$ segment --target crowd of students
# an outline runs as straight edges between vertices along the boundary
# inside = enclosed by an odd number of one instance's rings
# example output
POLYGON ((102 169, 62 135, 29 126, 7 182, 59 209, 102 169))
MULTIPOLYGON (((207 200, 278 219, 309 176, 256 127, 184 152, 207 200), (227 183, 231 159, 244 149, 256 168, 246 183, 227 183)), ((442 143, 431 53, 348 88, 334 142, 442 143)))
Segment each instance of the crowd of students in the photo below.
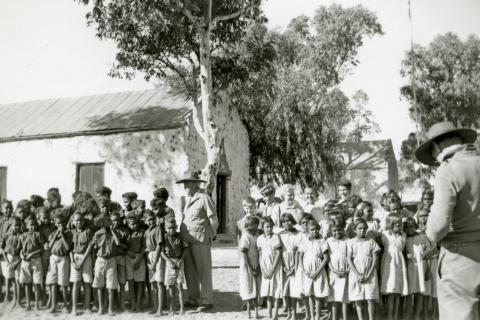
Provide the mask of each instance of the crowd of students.
POLYGON ((1 201, 0 237, 0 251, 1 276, 5 281, 0 291, 5 303, 11 302, 14 307, 20 305, 28 310, 32 308, 32 287, 34 291, 34 306, 37 310, 47 306, 50 312, 55 312, 60 301, 63 312, 70 312, 78 315, 80 291, 83 287, 83 307, 88 315, 92 310, 92 306, 98 309, 99 314, 125 310, 125 293, 130 293, 129 309, 134 312, 143 310, 147 297, 149 313, 162 314, 168 291, 169 311, 174 314, 176 307, 175 302, 178 293, 179 313, 184 313, 182 291, 184 283, 183 260, 185 250, 188 246, 177 231, 174 211, 166 205, 169 195, 165 187, 155 190, 150 204, 152 210, 146 209, 145 201, 137 199, 137 194, 133 192, 123 193, 123 207, 110 199, 112 190, 103 186, 96 189, 96 200, 89 193, 79 192, 73 193, 73 204, 68 207, 61 206, 61 197, 58 188, 48 190, 46 202, 41 196, 33 195, 30 200, 21 200, 14 209, 11 202, 5 199, 1 201))
POLYGON ((376 310, 382 307, 389 319, 396 320, 403 316, 407 319, 423 319, 429 317, 438 317, 438 307, 436 299, 436 273, 439 251, 437 244, 430 242, 424 233, 433 198, 433 191, 429 189, 424 190, 416 212, 412 212, 402 207, 401 199, 395 191, 389 191, 382 196, 380 209, 376 213, 372 204, 351 193, 352 185, 346 181, 338 187, 339 199, 330 200, 320 207, 315 202, 316 198, 312 189, 304 190, 308 202, 302 206, 296 199, 294 186, 284 185, 281 199, 275 198, 275 189, 269 184, 261 190, 263 198, 260 204, 249 196, 243 202, 245 215, 238 223, 238 245, 241 253, 240 272, 240 296, 246 303, 248 319, 253 311, 258 318, 258 301, 266 302, 269 317, 277 319, 281 300, 288 319, 296 319, 297 301, 305 306, 306 319, 319 319, 322 306, 328 305, 332 319, 350 319, 349 310, 355 305, 357 319, 375 319, 376 310))

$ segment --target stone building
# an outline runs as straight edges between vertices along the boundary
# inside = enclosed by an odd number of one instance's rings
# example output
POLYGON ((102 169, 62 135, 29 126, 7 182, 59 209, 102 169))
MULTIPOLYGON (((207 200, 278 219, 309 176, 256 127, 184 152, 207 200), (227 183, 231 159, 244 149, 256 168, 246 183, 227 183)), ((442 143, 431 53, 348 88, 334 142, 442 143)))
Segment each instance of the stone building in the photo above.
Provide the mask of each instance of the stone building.
MULTIPOLYGON (((192 102, 166 89, 157 89, 144 91, 115 93, 74 98, 62 98, 0 105, 0 196, 16 202, 33 194, 45 195, 49 187, 58 187, 66 204, 71 203, 71 194, 77 190, 92 192, 97 185, 107 185, 113 190, 112 199, 121 202, 121 194, 128 191, 134 191, 149 203, 154 189, 160 186, 166 186, 172 195, 169 204, 179 215, 183 186, 175 184, 176 180, 188 171, 202 169, 206 161, 204 145, 197 133, 191 120, 192 102)), ((225 106, 217 108, 214 112, 222 137, 222 158, 214 192, 220 224, 219 233, 230 239, 235 232, 235 222, 242 214, 241 199, 248 195, 249 153, 247 132, 236 111, 225 106)))
POLYGON ((360 195, 364 199, 373 202, 376 206, 383 193, 390 189, 398 191, 399 187, 398 182, 398 170, 396 158, 393 149, 391 139, 386 140, 363 141, 357 142, 346 142, 339 144, 339 150, 343 160, 344 166, 344 174, 352 183, 354 189, 353 192, 360 195))

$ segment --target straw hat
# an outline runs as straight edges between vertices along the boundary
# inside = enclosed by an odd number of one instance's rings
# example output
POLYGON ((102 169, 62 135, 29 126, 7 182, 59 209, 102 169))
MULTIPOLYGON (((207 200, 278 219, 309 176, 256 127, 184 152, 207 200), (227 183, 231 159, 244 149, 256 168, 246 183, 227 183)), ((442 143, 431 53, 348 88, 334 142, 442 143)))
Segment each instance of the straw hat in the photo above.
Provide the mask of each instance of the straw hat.
POLYGON ((417 160, 424 164, 431 166, 438 166, 439 164, 437 160, 433 156, 431 150, 433 141, 447 134, 455 134, 459 136, 462 140, 466 144, 475 142, 477 135, 476 131, 472 129, 464 128, 456 128, 452 122, 447 121, 445 122, 440 122, 435 124, 428 130, 427 134, 428 140, 418 147, 415 152, 415 156, 417 160))

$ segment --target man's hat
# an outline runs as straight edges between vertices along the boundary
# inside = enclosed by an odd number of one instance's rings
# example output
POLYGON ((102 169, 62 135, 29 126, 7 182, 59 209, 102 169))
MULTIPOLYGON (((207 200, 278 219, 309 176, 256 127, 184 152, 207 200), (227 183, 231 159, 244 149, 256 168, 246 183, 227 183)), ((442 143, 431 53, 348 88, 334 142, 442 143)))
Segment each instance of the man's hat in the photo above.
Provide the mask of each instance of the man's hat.
POLYGON ((463 143, 472 143, 476 141, 477 135, 476 131, 472 129, 464 128, 456 128, 452 122, 447 121, 445 122, 440 122, 435 124, 428 130, 427 134, 428 140, 418 147, 415 151, 415 156, 417 160, 424 164, 431 166, 438 166, 439 164, 437 160, 433 156, 431 150, 433 141, 447 134, 453 134, 457 135, 462 139, 463 143))
POLYGON ((275 189, 273 185, 269 184, 268 184, 261 188, 260 193, 265 196, 266 195, 274 194, 275 193, 275 189))
POLYGON ((113 191, 109 188, 105 186, 97 186, 95 190, 96 193, 99 194, 103 196, 111 196, 112 192, 113 191))
POLYGON ((192 171, 181 179, 177 181, 176 180, 176 184, 184 183, 187 182, 191 182, 206 183, 206 181, 201 179, 200 179, 198 171, 192 171))

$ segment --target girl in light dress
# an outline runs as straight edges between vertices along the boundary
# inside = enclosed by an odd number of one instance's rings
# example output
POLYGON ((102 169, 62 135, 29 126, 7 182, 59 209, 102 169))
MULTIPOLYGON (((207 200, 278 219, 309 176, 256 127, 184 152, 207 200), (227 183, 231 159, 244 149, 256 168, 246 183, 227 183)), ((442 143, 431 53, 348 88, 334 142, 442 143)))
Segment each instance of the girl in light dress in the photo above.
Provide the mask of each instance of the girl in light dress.
POLYGON ((297 235, 296 243, 297 248, 295 264, 295 279, 296 287, 300 289, 300 296, 303 300, 303 303, 305 307, 306 320, 310 320, 309 307, 309 299, 303 293, 303 282, 304 274, 303 265, 300 261, 300 253, 298 249, 302 247, 304 241, 308 239, 308 224, 310 220, 314 220, 313 216, 305 212, 301 220, 301 231, 297 235))
POLYGON ((430 242, 425 234, 419 233, 417 231, 417 224, 414 218, 408 217, 403 223, 404 232, 406 233, 406 238, 405 251, 407 259, 407 263, 408 295, 406 299, 406 303, 407 317, 410 319, 420 319, 424 300, 424 296, 428 296, 430 293, 430 277, 427 260, 424 260, 425 253, 429 252, 430 242))
POLYGON ((300 254, 300 262, 302 265, 304 272, 304 294, 309 297, 310 316, 314 319, 318 320, 320 317, 321 299, 327 298, 329 294, 329 286, 327 274, 325 269, 329 262, 328 247, 325 240, 322 239, 320 235, 320 228, 318 224, 315 220, 310 220, 308 224, 309 236, 302 244, 303 245, 299 248, 300 254))
POLYGON ((406 238, 402 231, 402 218, 398 215, 394 213, 390 213, 386 218, 385 223, 386 230, 382 233, 382 238, 383 252, 380 271, 381 277, 381 281, 380 290, 381 294, 387 295, 387 316, 389 320, 398 320, 400 300, 400 295, 407 295, 408 291, 407 272, 405 258, 403 254, 406 238))
POLYGON ((348 253, 348 262, 350 267, 349 280, 349 288, 348 292, 350 301, 355 301, 358 319, 364 320, 364 307, 365 301, 367 302, 368 318, 371 320, 375 319, 375 300, 379 300, 379 288, 376 267, 378 259, 381 249, 377 243, 372 239, 366 237, 368 225, 364 219, 357 219, 353 226, 356 233, 356 237, 349 240, 348 253))
POLYGON ((239 249, 241 253, 239 273, 240 295, 242 300, 246 301, 247 307, 247 317, 251 319, 251 310, 253 305, 255 312, 255 319, 258 319, 258 306, 259 280, 260 269, 259 264, 259 255, 257 247, 257 239, 259 219, 253 216, 248 216, 244 218, 243 227, 243 231, 239 243, 239 249))
POLYGON ((283 282, 282 291, 287 313, 287 319, 291 319, 293 314, 293 319, 296 320, 296 299, 300 298, 300 294, 299 289, 296 285, 295 277, 296 275, 296 268, 295 259, 297 251, 297 239, 298 232, 296 228, 295 229, 296 222, 292 214, 287 212, 282 214, 281 219, 284 230, 279 234, 282 245, 283 276, 283 282))
POLYGON ((343 319, 348 319, 348 279, 349 269, 347 257, 348 247, 348 239, 345 235, 343 224, 336 221, 333 221, 330 228, 332 232, 333 236, 327 239, 328 250, 330 259, 329 268, 330 294, 328 299, 332 307, 332 319, 335 320, 339 319, 339 314, 338 316, 340 305, 342 311, 343 319))
POLYGON ((282 258, 280 237, 273 233, 274 221, 268 216, 266 216, 261 218, 262 228, 264 233, 257 238, 257 247, 259 251, 259 263, 262 275, 261 284, 260 297, 267 297, 267 304, 269 317, 275 320, 278 319, 278 311, 279 301, 282 297, 283 274, 281 266, 281 258, 282 258), (274 306, 273 318, 272 315, 272 303, 274 306))

